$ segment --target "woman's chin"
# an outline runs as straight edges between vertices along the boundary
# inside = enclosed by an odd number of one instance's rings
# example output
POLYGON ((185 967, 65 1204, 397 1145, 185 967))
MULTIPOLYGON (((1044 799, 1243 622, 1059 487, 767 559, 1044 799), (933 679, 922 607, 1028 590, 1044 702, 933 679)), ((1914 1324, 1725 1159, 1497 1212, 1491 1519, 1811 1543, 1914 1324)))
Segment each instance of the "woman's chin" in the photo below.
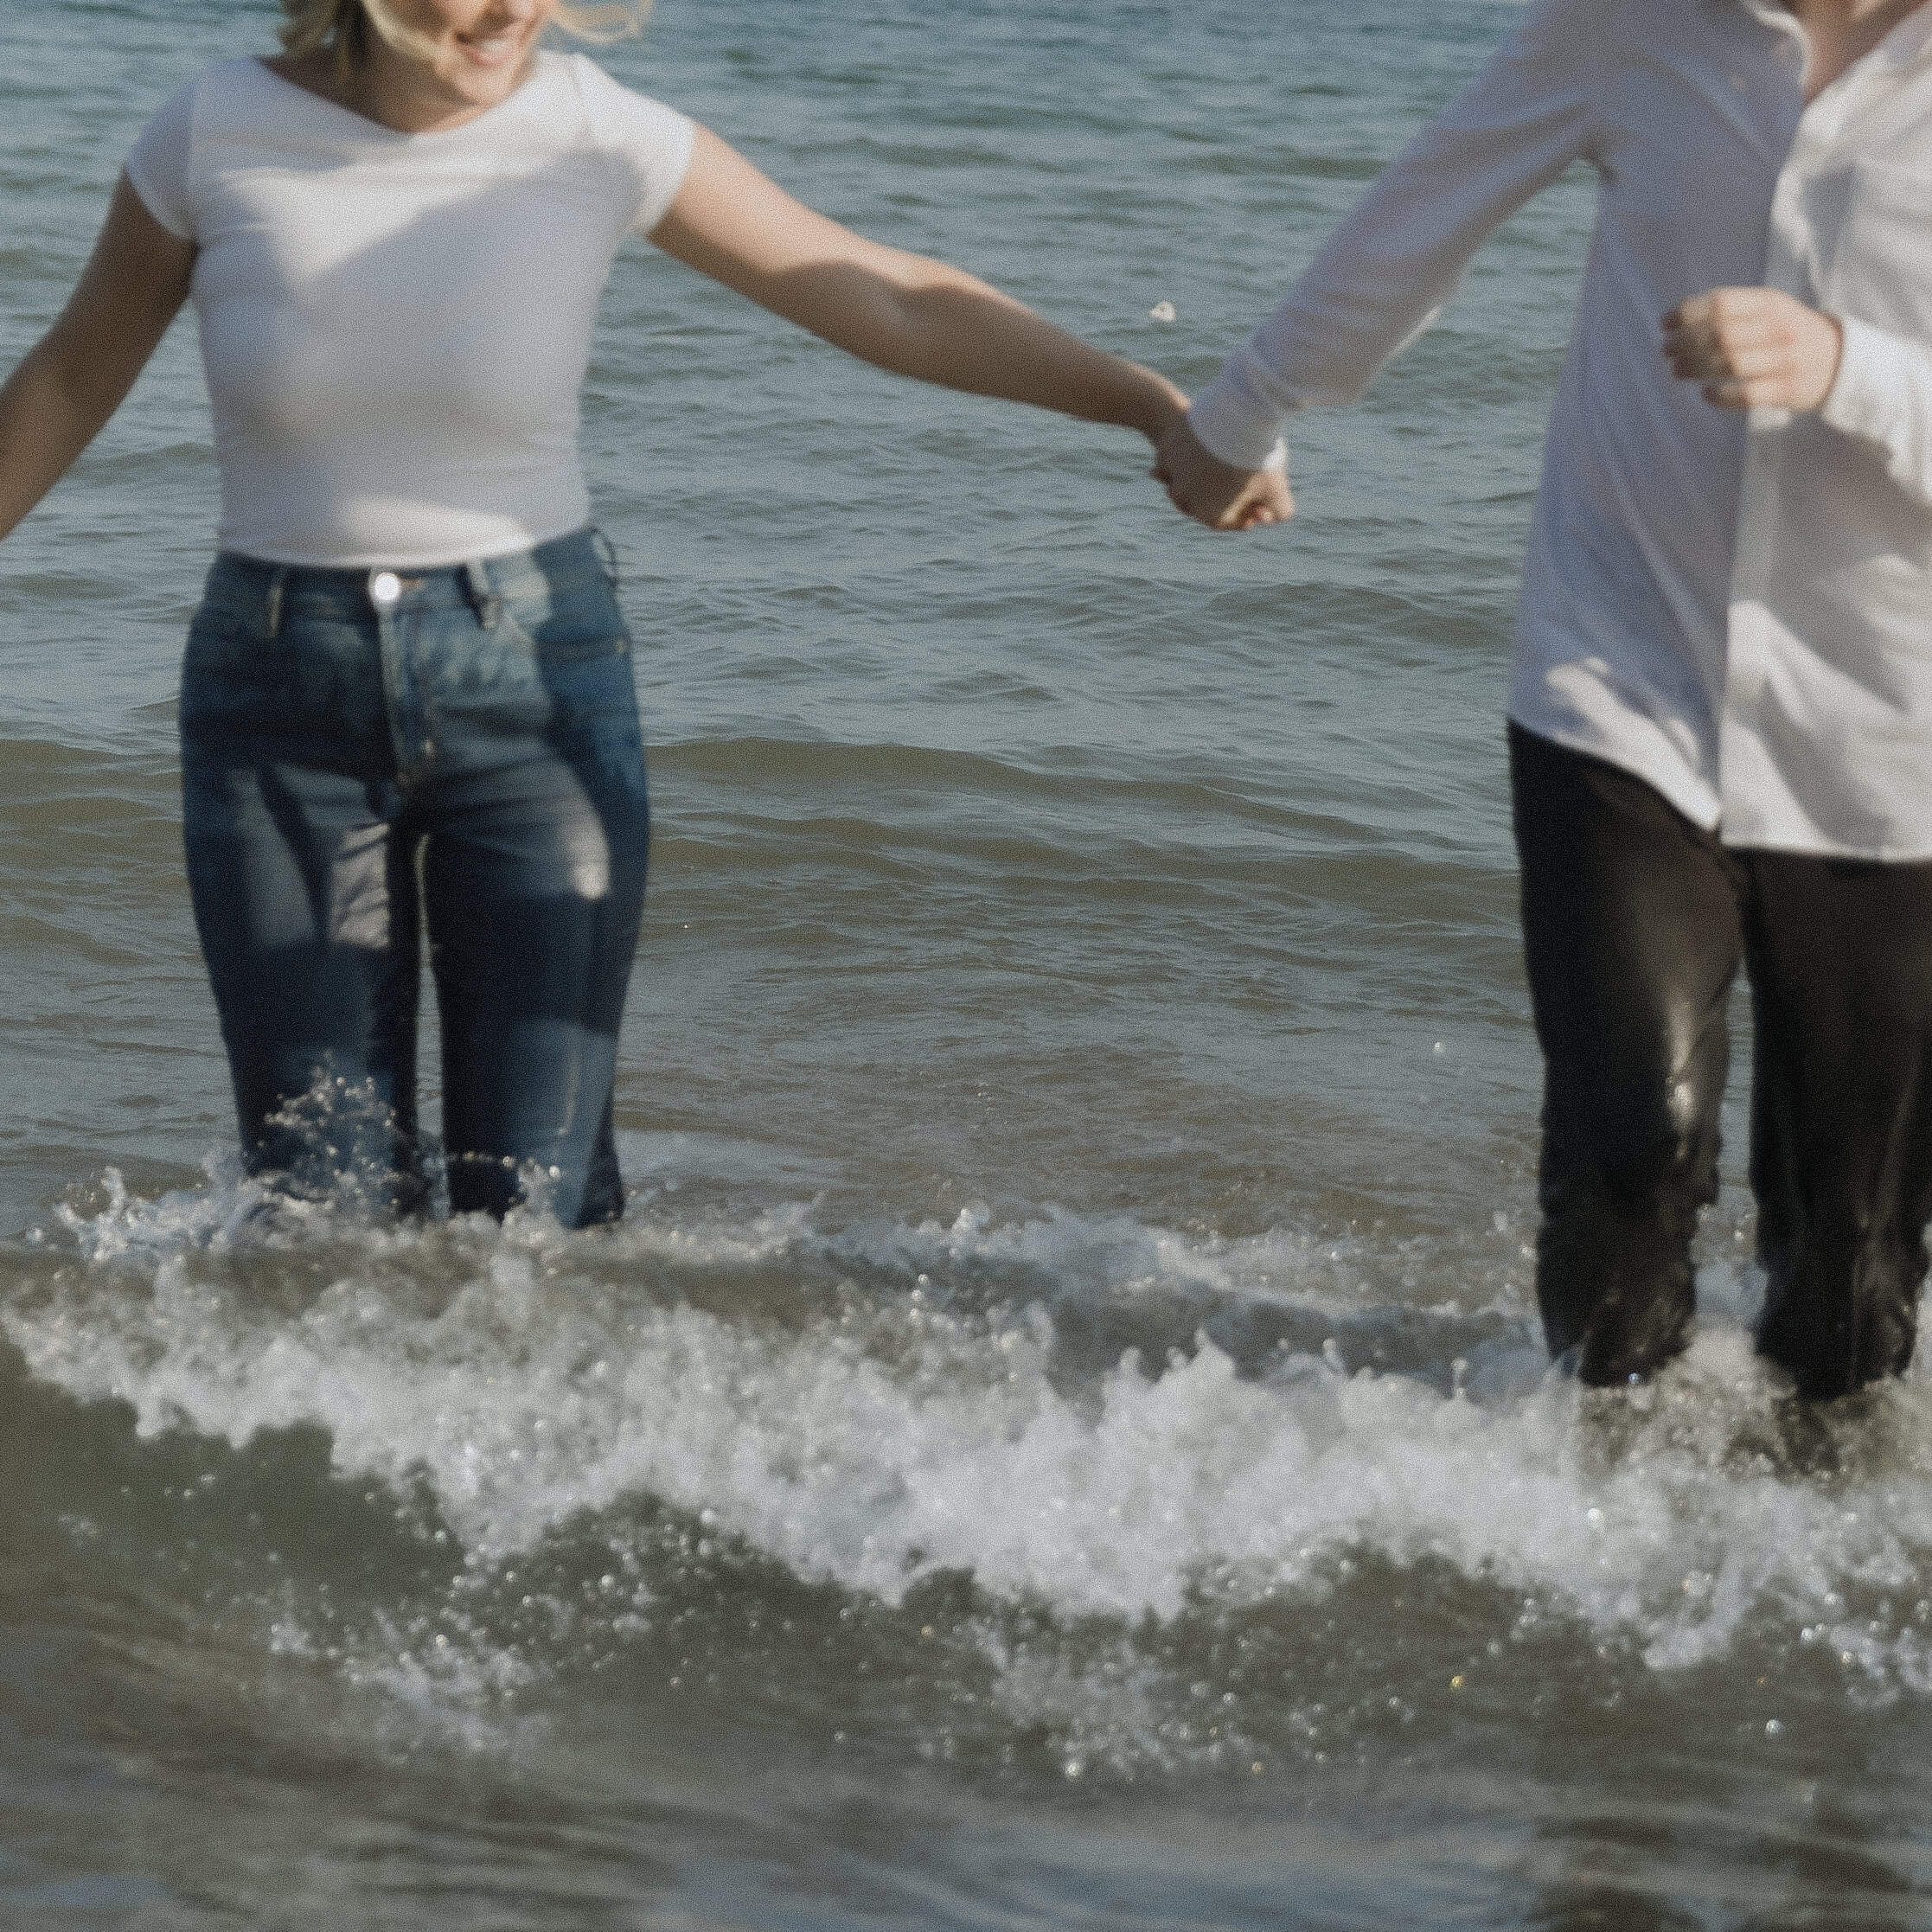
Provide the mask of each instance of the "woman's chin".
POLYGON ((485 62, 463 54, 438 64, 436 74, 437 91, 453 106, 483 111, 499 104, 517 90, 528 75, 534 54, 526 48, 515 58, 501 62, 485 62))

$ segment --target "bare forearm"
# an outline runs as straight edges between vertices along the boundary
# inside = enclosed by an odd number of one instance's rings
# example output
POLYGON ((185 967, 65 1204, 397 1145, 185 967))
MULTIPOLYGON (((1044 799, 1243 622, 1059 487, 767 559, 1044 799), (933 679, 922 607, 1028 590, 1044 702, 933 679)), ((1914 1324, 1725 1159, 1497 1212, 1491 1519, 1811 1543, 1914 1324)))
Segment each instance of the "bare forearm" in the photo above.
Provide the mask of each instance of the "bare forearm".
POLYGON ((123 400, 185 299, 195 256, 194 245, 161 228, 124 176, 118 185, 92 259, 61 317, 0 388, 0 538, 26 515, 70 466, 123 400))
POLYGON ((1154 372, 1084 343, 977 278, 940 261, 871 241, 795 201, 709 131, 700 129, 692 164, 677 198, 650 238, 669 253, 853 355, 883 368, 937 384, 1134 428, 1156 441, 1186 405, 1180 392, 1154 372))
POLYGON ((94 380, 82 386, 64 379, 56 345, 50 337, 31 352, 0 389, 0 537, 3 537, 32 509, 72 464, 118 406, 133 378, 118 384, 94 380))
POLYGON ((932 264, 937 272, 906 287, 872 278, 866 270, 829 267, 805 272, 817 278, 854 278, 843 288, 828 287, 802 321, 829 341, 875 365, 909 376, 972 393, 1052 409, 1077 418, 1136 429, 1156 442, 1185 405, 1185 396, 1156 373, 1084 343, 984 283, 932 264))

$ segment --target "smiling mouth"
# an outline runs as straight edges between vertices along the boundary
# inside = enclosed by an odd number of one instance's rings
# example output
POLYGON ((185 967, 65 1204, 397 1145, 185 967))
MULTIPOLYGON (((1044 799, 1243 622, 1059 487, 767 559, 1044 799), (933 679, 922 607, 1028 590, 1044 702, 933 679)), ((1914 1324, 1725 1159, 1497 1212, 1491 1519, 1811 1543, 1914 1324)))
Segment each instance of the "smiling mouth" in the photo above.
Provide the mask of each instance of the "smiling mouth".
POLYGON ((481 65, 495 67, 506 63, 521 50, 523 36, 508 33, 481 39, 458 39, 467 58, 481 65))

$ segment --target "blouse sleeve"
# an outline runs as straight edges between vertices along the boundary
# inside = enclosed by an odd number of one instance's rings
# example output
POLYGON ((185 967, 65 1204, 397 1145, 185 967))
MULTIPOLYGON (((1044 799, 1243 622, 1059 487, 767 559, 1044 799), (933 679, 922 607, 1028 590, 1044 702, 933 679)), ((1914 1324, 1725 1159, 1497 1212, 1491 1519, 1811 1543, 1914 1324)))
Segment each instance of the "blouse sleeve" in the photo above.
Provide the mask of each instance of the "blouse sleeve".
POLYGON ((1596 128, 1595 81, 1605 25, 1593 0, 1537 0, 1483 72, 1410 144, 1330 238, 1277 309, 1194 403, 1189 419, 1202 444, 1224 460, 1250 469, 1263 462, 1287 413, 1303 407, 1354 400, 1375 373, 1433 320, 1484 239, 1515 209, 1590 149, 1596 128))
POLYGON ((1932 346, 1891 335, 1852 317, 1839 317, 1844 336, 1839 368, 1819 415, 1828 426, 1876 445, 1894 483, 1922 504, 1932 509, 1932 346))
POLYGON ((199 80, 184 85, 162 105, 139 135, 124 165, 127 177, 147 209, 165 229, 182 240, 195 240, 195 229, 189 191, 195 101, 199 80))
POLYGON ((696 126, 689 118, 663 104, 620 85, 585 56, 574 56, 582 98, 598 144, 624 173, 637 198, 630 227, 632 232, 647 235, 666 214, 681 186, 694 152, 696 126))

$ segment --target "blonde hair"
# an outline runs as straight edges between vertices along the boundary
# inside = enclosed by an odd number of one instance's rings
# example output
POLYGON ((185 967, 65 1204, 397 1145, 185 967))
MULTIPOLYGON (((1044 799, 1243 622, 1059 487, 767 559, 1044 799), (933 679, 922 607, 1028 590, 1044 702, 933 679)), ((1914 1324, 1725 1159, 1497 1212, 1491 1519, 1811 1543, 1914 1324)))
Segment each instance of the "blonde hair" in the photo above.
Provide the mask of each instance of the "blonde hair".
MULTIPOLYGON (((285 53, 297 58, 323 49, 333 53, 337 75, 344 78, 367 62, 374 32, 393 45, 406 50, 420 38, 395 17, 389 0, 281 0, 285 20, 278 35, 285 53)), ((559 4, 553 22, 581 39, 611 41, 641 32, 652 0, 612 0, 611 4, 559 4)))

